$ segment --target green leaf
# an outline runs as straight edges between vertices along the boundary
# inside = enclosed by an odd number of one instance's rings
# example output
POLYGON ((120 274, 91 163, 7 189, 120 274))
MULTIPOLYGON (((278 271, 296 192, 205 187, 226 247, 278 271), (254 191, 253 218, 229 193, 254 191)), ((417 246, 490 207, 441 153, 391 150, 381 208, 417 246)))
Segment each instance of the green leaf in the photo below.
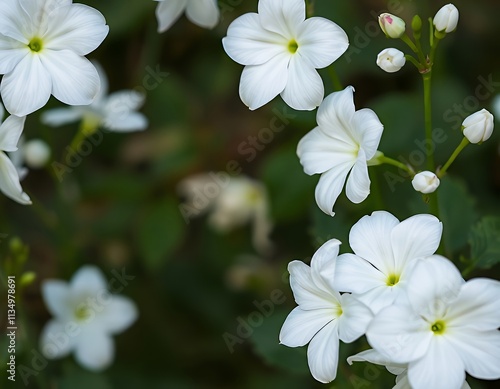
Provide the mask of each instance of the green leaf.
POLYGON ((475 265, 476 268, 485 269, 489 269, 500 262, 500 218, 498 217, 486 216, 472 228, 469 238, 469 242, 471 246, 471 260, 475 265))
POLYGON ((171 197, 158 203, 152 205, 143 218, 139 226, 138 237, 139 248, 142 256, 147 266, 152 270, 156 269, 164 263, 167 256, 182 242, 186 229, 186 225, 182 217, 176 200, 171 197))

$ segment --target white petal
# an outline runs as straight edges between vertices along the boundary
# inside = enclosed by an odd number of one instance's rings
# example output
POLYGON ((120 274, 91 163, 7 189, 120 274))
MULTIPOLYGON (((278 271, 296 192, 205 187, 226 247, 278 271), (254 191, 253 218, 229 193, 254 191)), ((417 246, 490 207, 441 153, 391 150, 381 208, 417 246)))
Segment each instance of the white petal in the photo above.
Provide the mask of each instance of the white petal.
POLYGON ((359 149, 358 157, 347 180, 346 190, 346 194, 349 200, 356 204, 360 203, 365 200, 368 196, 370 192, 370 181, 368 173, 368 169, 365 155, 363 150, 359 149))
POLYGON ((281 95, 284 101, 292 108, 298 110, 313 110, 321 104, 324 94, 324 88, 322 79, 312 65, 306 60, 297 55, 293 55, 290 61, 288 72, 288 78, 286 86, 281 95))
POLYGON ((29 50, 25 44, 20 42, 16 40, 0 34, 0 74, 6 74, 12 71, 17 64, 27 55, 29 54, 29 50))
POLYGON ((44 66, 51 75, 53 84, 52 93, 57 99, 66 104, 71 105, 89 105, 98 93, 100 86, 100 80, 97 71, 93 65, 84 57, 79 56, 73 52, 68 50, 54 51, 46 49, 41 57, 44 66), (64 68, 64 72, 60 71, 64 68))
POLYGON ((331 216, 335 214, 332 209, 344 185, 348 173, 352 167, 352 162, 348 161, 341 164, 322 174, 315 191, 315 198, 318 205, 322 211, 331 216))
POLYGON ((19 203, 25 205, 31 204, 31 201, 29 197, 23 190, 20 183, 19 175, 15 166, 14 165, 4 152, 0 152, 0 189, 6 196, 19 203))
POLYGON ((352 152, 351 147, 343 142, 339 142, 329 135, 328 135, 318 127, 316 127, 303 137, 300 141, 297 148, 297 154, 306 174, 311 175, 325 172, 344 162, 351 161, 354 165, 355 157, 352 152))
POLYGON ((497 329, 500 324, 500 282, 496 280, 481 278, 473 279, 462 285, 460 292, 457 298, 449 308, 446 315, 447 322, 454 326, 465 326, 476 330, 485 331, 497 329))
POLYGON ((399 224, 399 220, 389 213, 385 211, 376 211, 369 216, 365 216, 358 221, 351 229, 349 236, 349 242, 352 249, 356 255, 368 261, 387 276, 394 272, 394 261, 391 238, 391 231, 399 224))
POLYGON ((19 117, 11 115, 1 124, 0 129, 0 150, 9 152, 13 152, 17 150, 18 142, 24 128, 25 117, 19 117))
POLYGON ((107 282, 103 274, 97 267, 89 265, 85 265, 78 270, 73 276, 70 283, 71 291, 77 295, 91 293, 91 295, 96 296, 99 292, 103 290, 107 290, 107 282))
POLYGON ((86 5, 78 3, 55 8, 50 14, 50 26, 43 39, 47 49, 58 51, 61 50, 70 50, 81 56, 86 55, 95 50, 102 42, 109 32, 109 28, 106 24, 105 18, 98 10, 86 5))
POLYGON ((187 18, 192 22, 204 28, 211 28, 215 27, 219 20, 219 12, 218 5, 216 0, 192 0, 187 3, 186 14, 187 18))
POLYGON ((426 321, 412 311, 409 307, 401 305, 399 306, 394 305, 385 308, 377 314, 369 326, 366 334, 368 342, 374 349, 385 357, 396 363, 408 363, 419 359, 426 353, 433 335, 429 325, 426 321))
POLYGON ((4 35, 16 40, 27 45, 29 42, 26 37, 33 33, 32 24, 30 17, 22 8, 18 1, 4 1, 6 0, 0 2, 0 34, 4 35))
POLYGON ((442 224, 434 215, 415 215, 403 221, 391 231, 391 238, 393 245, 394 258, 396 259, 396 267, 403 268, 407 260, 427 257, 435 253, 440 243, 442 232, 442 224))
POLYGON ((337 262, 335 274, 334 284, 339 291, 360 294, 364 293, 374 288, 382 286, 386 286, 387 276, 385 275, 367 261, 353 254, 346 253, 341 255, 337 258, 337 262))
POLYGON ((373 315, 370 309, 353 296, 350 294, 343 294, 341 297, 341 307, 343 312, 338 320, 339 338, 346 343, 351 343, 360 337, 365 334, 367 328, 373 318, 373 315))
POLYGON ((70 123, 78 121, 82 118, 82 111, 71 107, 69 108, 61 108, 51 109, 43 112, 41 116, 41 122, 52 127, 56 127, 70 123))
POLYGON ((75 358, 81 366, 92 371, 101 371, 110 366, 114 358, 114 345, 112 337, 101 332, 95 331, 83 334, 77 339, 77 343, 75 346, 75 358))
POLYGON ((428 389, 432 388, 447 389, 455 389, 460 388, 465 380, 465 373, 463 363, 455 351, 449 344, 443 336, 434 336, 429 345, 427 352, 418 360, 409 364, 408 373, 408 379, 413 389, 428 389))
POLYGON ((104 306, 102 313, 98 317, 100 327, 108 334, 114 334, 122 332, 130 326, 137 320, 138 314, 137 306, 131 299, 121 296, 112 296, 110 302, 104 306))
POLYGON ((115 117, 116 116, 111 116, 104 118, 103 127, 111 131, 116 132, 122 132, 122 133, 145 130, 148 126, 148 121, 146 117, 141 113, 135 112, 131 112, 115 117))
POLYGON ((158 22, 158 32, 163 32, 170 28, 180 16, 185 9, 188 3, 188 0, 164 0, 158 4, 156 10, 156 15, 158 22))
POLYGON ((373 349, 369 349, 354 355, 347 358, 347 362, 352 366, 352 362, 369 362, 374 364, 386 366, 391 366, 392 370, 399 369, 398 375, 402 373, 403 371, 407 369, 407 364, 398 364, 393 362, 389 359, 384 356, 373 349))
POLYGON ((42 282, 41 288, 42 296, 49 312, 55 317, 61 319, 66 319, 71 317, 70 306, 68 302, 69 296, 69 286, 66 282, 58 280, 46 280, 42 282))
POLYGON ((479 331, 467 329, 455 329, 450 328, 450 333, 447 338, 456 352, 458 353, 465 366, 465 370, 471 375, 476 378, 489 380, 500 379, 500 332, 496 329, 492 331, 479 331))
POLYGON ((349 45, 347 34, 338 25, 327 19, 319 17, 314 17, 304 21, 300 26, 298 31, 297 40, 299 47, 297 53, 304 57, 306 57, 315 68, 323 68, 328 66, 340 57, 347 49, 349 45))
MULTIPOLYGON (((45 105, 50 97, 52 85, 50 76, 42 64, 39 55, 29 54, 22 59, 13 71, 3 76, 1 84, 1 94, 5 107, 10 113, 20 117, 25 116, 39 109, 45 105)), ((58 68, 59 73, 61 68, 58 68)))
POLYGON ((145 94, 132 90, 124 90, 110 94, 104 104, 103 110, 108 113, 115 115, 122 113, 126 113, 137 110, 143 106, 145 99, 145 94))
POLYGON ((267 62, 261 65, 249 65, 244 68, 241 77, 239 91, 241 99, 252 111, 266 104, 283 91, 286 85, 287 79, 289 56, 286 54, 281 54, 274 57, 267 62))
POLYGON ((67 356, 72 350, 75 339, 69 336, 67 332, 67 323, 52 319, 44 327, 40 335, 40 351, 47 359, 58 359, 67 356))
POLYGON ((316 285, 324 290, 328 293, 339 289, 334 286, 334 278, 336 265, 336 261, 341 242, 336 239, 331 239, 325 243, 316 251, 311 260, 311 272, 312 278, 316 285))
POLYGON ((331 309, 318 309, 306 311, 297 306, 287 317, 281 329, 279 337, 280 343, 290 347, 300 347, 306 344, 326 325, 334 319, 331 309))
POLYGON ((275 56, 286 52, 288 42, 282 36, 262 28, 258 14, 254 13, 248 13, 239 17, 229 25, 227 36, 222 40, 224 48, 229 57, 239 64, 246 65, 259 65, 265 63, 275 56))
POLYGON ((365 108, 355 112, 352 121, 352 129, 357 133, 357 137, 361 140, 361 147, 365 154, 365 158, 368 160, 373 158, 379 146, 384 127, 375 112, 369 109, 365 108))
POLYGON ((325 383, 333 381, 336 377, 338 364, 339 350, 338 321, 334 320, 327 325, 313 337, 308 347, 307 354, 309 367, 314 378, 319 381, 325 383))
POLYGON ((299 25, 305 20, 305 2, 301 0, 260 0, 258 4, 258 10, 262 26, 266 29, 277 33, 283 36, 291 39, 296 35, 299 25))

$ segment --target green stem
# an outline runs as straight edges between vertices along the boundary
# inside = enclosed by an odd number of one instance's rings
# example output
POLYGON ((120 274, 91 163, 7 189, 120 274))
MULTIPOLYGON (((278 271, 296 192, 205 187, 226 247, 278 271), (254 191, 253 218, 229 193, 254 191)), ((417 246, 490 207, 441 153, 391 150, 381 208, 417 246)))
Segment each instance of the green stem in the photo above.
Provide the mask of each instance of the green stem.
POLYGON ((415 176, 415 171, 410 167, 396 160, 389 157, 383 156, 378 158, 381 163, 383 164, 387 164, 395 166, 403 170, 408 173, 411 177, 415 176))
POLYGON ((436 37, 433 41, 433 43, 431 47, 431 51, 429 61, 429 65, 431 68, 434 63, 436 52, 438 46, 441 39, 436 37))
POLYGON ((333 64, 328 67, 328 73, 332 82, 332 84, 334 88, 336 91, 340 91, 344 89, 339 77, 333 65, 333 64))
POLYGON ((315 4, 315 0, 307 0, 306 5, 307 3, 306 14, 308 18, 309 18, 314 16, 315 4))
POLYGON ((459 144, 446 163, 443 167, 437 174, 439 178, 442 178, 446 173, 448 169, 465 147, 470 144, 469 140, 465 137, 464 137, 460 144, 459 144))
POLYGON ((416 45, 415 44, 407 34, 405 33, 400 39, 408 45, 412 51, 414 51, 418 56, 419 51, 416 45))
POLYGON ((406 55, 405 56, 406 60, 407 60, 416 66, 419 71, 420 72, 421 72, 425 69, 422 64, 417 61, 412 55, 408 54, 406 55))

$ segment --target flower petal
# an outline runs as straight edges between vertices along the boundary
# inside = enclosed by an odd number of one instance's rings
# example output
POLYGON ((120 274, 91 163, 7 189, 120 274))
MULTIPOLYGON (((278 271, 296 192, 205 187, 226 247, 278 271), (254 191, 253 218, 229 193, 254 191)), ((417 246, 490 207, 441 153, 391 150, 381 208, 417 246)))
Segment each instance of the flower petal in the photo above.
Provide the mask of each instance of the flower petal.
POLYGON ((51 109, 43 112, 41 116, 41 122, 47 125, 54 127, 60 126, 80 120, 83 116, 81 110, 74 109, 73 106, 69 108, 61 108, 51 109))
POLYGON ((389 359, 384 356, 373 349, 369 349, 354 355, 347 358, 347 362, 352 366, 352 362, 369 362, 374 364, 386 366, 390 366, 393 371, 392 374, 400 374, 407 369, 407 364, 400 364, 394 363, 389 359))
POLYGON ((130 112, 128 113, 117 117, 109 116, 104 118, 103 127, 110 131, 123 133, 136 131, 140 131, 145 130, 148 126, 148 121, 146 117, 141 113, 135 112, 130 112))
POLYGON ((326 325, 334 319, 331 309, 302 310, 300 307, 296 307, 287 317, 281 329, 279 337, 280 343, 290 347, 300 347, 306 344, 326 325))
POLYGON ((108 334, 116 334, 122 332, 130 326, 137 320, 138 314, 137 306, 131 299, 121 296, 112 295, 109 303, 105 305, 103 310, 98 317, 100 328, 108 334))
POLYGON ((258 10, 262 26, 266 29, 277 33, 287 38, 292 39, 296 35, 299 26, 305 19, 305 2, 301 0, 260 0, 258 4, 258 10))
POLYGON ((311 273, 314 283, 328 293, 338 290, 334 285, 334 278, 336 265, 336 261, 341 242, 336 239, 331 239, 325 243, 316 251, 311 260, 311 273))
POLYGON ((314 336, 309 345, 307 351, 309 367, 314 378, 323 383, 327 383, 332 381, 336 378, 337 372, 339 352, 338 320, 334 320, 328 324, 314 336))
POLYGON ((280 93, 284 101, 292 108, 298 110, 313 110, 321 104, 324 96, 324 89, 323 82, 319 74, 309 62, 297 55, 292 55, 288 70, 288 78, 285 89, 280 93))
POLYGON ((68 283, 63 281, 57 280, 46 280, 42 282, 41 289, 42 295, 46 306, 49 312, 55 317, 61 319, 66 319, 71 317, 72 312, 69 312, 69 304, 68 300, 69 296, 69 291, 70 289, 68 283))
POLYGON ((338 320, 339 338, 346 343, 350 343, 356 340, 360 337, 365 334, 367 328, 373 318, 373 314, 369 308, 353 296, 350 294, 343 294, 341 297, 341 302, 342 314, 338 320))
POLYGON ((0 150, 10 152, 15 152, 18 148, 18 144, 19 140, 24 128, 25 117, 19 117, 11 115, 1 124, 0 129, 0 150))
POLYGON ((49 359, 58 359, 69 355, 73 347, 75 339, 68 335, 66 329, 67 323, 52 319, 44 327, 40 335, 40 350, 45 357, 49 359))
POLYGON ((6 74, 12 71, 18 63, 22 61, 23 58, 29 54, 29 50, 25 44, 6 36, 0 34, 0 74, 6 74))
POLYGON ((297 53, 301 56, 306 57, 313 66, 317 69, 327 67, 341 56, 347 49, 349 44, 347 35, 343 29, 333 22, 327 19, 319 17, 312 17, 300 24, 297 34, 297 40, 299 47, 297 53))
POLYGON ((286 53, 275 56, 267 62, 261 65, 249 65, 244 68, 241 77, 239 91, 241 99, 252 111, 266 104, 283 91, 287 82, 287 78, 289 57, 286 53))
POLYGON ((219 10, 217 0, 192 0, 188 2, 186 10, 186 15, 189 20, 194 23, 201 27, 210 29, 216 26, 219 20, 219 10))
POLYGON ((322 174, 315 191, 315 198, 318 205, 322 211, 331 216, 334 216, 333 207, 344 185, 347 175, 352 167, 352 162, 347 161, 322 174))
POLYGON ((375 112, 370 109, 364 108, 355 112, 351 123, 351 127, 357 134, 357 138, 361 139, 361 147, 365 154, 366 161, 373 158, 379 146, 384 127, 375 112))
POLYGON ((334 284, 337 289, 342 292, 348 292, 358 294, 364 293, 374 288, 382 286, 386 286, 386 282, 387 276, 385 275, 367 261, 353 254, 346 253, 341 255, 337 258, 337 262, 335 274, 334 284))
POLYGON ((101 371, 110 366, 114 358, 114 345, 112 337, 102 332, 94 331, 90 331, 78 337, 75 347, 75 358, 80 365, 92 371, 101 371))
POLYGON ((158 4, 155 12, 158 22, 158 32, 160 33, 164 32, 170 28, 180 16, 185 9, 188 3, 188 0, 178 0, 174 1, 168 0, 163 0, 158 4))
POLYGON ((368 173, 368 169, 365 155, 363 149, 359 149, 358 157, 347 180, 346 189, 346 194, 349 200, 356 204, 360 203, 365 200, 368 196, 370 192, 370 181, 368 173))
POLYGON ((6 196, 19 203, 24 205, 28 205, 32 203, 29 197, 23 190, 20 183, 19 175, 15 166, 14 165, 5 153, 0 151, 0 189, 6 196))
POLYGON ((96 266, 87 265, 80 268, 73 276, 71 280, 71 291, 77 295, 85 294, 90 293, 95 296, 99 292, 103 290, 107 290, 107 282, 103 274, 96 266))

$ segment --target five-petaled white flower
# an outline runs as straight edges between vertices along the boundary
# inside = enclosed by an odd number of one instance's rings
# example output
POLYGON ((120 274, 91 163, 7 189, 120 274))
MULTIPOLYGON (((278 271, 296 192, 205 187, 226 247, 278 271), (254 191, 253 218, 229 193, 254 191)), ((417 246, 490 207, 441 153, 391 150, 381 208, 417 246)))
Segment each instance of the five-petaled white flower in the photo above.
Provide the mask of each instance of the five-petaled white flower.
POLYGON ((406 297, 406 288, 413 268, 417 260, 433 255, 439 246, 442 232, 442 223, 435 217, 431 215, 415 215, 401 222, 391 214, 385 211, 378 211, 369 216, 364 216, 352 227, 349 236, 349 242, 354 254, 343 254, 338 258, 335 282, 336 287, 343 292, 352 292, 361 301, 371 308, 374 313, 396 302, 404 301, 406 297))
POLYGON ((122 332, 136 320, 138 315, 136 305, 128 298, 109 293, 106 280, 100 270, 93 266, 84 266, 74 274, 70 283, 58 280, 45 280, 42 285, 42 294, 48 310, 55 317, 47 323, 42 332, 40 340, 42 353, 49 359, 54 359, 63 357, 74 351, 76 359, 81 366, 93 371, 98 371, 104 369, 110 365, 114 358, 114 346, 112 335, 122 332))
POLYGON ((185 10, 188 19, 201 27, 211 29, 218 23, 220 15, 217 0, 154 0, 159 2, 156 9, 156 14, 158 22, 158 32, 163 32, 167 30, 171 27, 185 10))
POLYGON ((8 197, 19 203, 24 205, 31 204, 30 198, 23 190, 20 184, 20 175, 16 166, 9 158, 5 152, 11 153, 18 151, 18 143, 24 128, 25 117, 10 116, 2 123, 3 117, 5 113, 3 106, 0 104, 0 190, 8 197))
POLYGON ((383 126, 376 114, 371 110, 366 108, 356 111, 353 100, 354 87, 348 87, 340 92, 335 92, 326 97, 318 109, 317 118, 318 126, 304 136, 298 144, 297 153, 306 174, 310 175, 322 173, 321 177, 316 188, 316 201, 319 207, 326 213, 332 216, 335 214, 332 209, 346 181, 347 175, 352 172, 347 180, 346 191, 347 196, 353 203, 359 203, 366 199, 370 191, 370 180, 368 174, 367 162, 375 156, 383 130, 383 126))
POLYGON ((333 281, 335 270, 336 260, 339 250, 340 241, 332 239, 319 248, 313 256, 310 267, 300 261, 293 261, 287 266, 290 273, 290 284, 296 301, 298 305, 288 316, 280 332, 280 343, 290 347, 299 347, 309 343, 307 352, 309 367, 314 378, 322 383, 330 382, 336 378, 339 353, 339 339, 346 343, 353 342, 365 333, 366 329, 372 318, 372 313, 367 307, 350 294, 341 295, 333 281))
POLYGON ((72 0, 1 0, 0 5, 0 74, 4 74, 0 88, 1 95, 6 108, 12 115, 25 116, 43 107, 47 102, 51 94, 63 103, 71 105, 86 105, 91 103, 99 89, 99 79, 96 69, 84 56, 96 49, 108 34, 108 27, 102 14, 93 8, 82 4, 72 4, 72 0))
POLYGON ((467 373, 476 378, 491 380, 500 379, 500 288, 500 281, 488 279, 474 279, 465 283, 456 267, 444 257, 433 256, 417 262, 408 284, 408 303, 392 305, 380 311, 368 328, 366 335, 371 346, 385 358, 394 362, 408 364, 408 379, 412 389, 461 389, 467 373))
POLYGON ((83 131, 94 132, 99 126, 114 132, 127 132, 144 130, 148 125, 148 119, 141 113, 136 111, 143 105, 145 97, 142 93, 132 90, 125 90, 112 93, 108 96, 108 81, 105 73, 101 66, 97 63, 93 62, 99 74, 101 85, 100 90, 91 105, 52 109, 43 113, 41 119, 43 123, 52 126, 60 126, 78 120, 82 120, 82 125, 83 131))
POLYGON ((245 66, 241 77, 240 88, 240 98, 252 110, 259 108, 270 101, 279 94, 290 107, 299 110, 313 110, 322 102, 324 94, 323 82, 316 69, 327 67, 344 53, 348 47, 348 39, 346 33, 337 24, 320 17, 305 18, 305 0, 259 0, 258 13, 249 13, 239 17, 229 26, 227 35, 223 40, 224 49, 233 60, 245 66))

